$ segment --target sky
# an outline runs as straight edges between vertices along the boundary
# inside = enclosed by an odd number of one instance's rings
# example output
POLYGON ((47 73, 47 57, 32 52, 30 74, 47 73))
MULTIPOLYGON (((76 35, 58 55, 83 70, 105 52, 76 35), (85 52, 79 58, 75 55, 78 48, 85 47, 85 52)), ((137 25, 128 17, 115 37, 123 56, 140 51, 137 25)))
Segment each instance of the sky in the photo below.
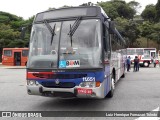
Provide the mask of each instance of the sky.
MULTIPOLYGON (((108 0, 0 0, 0 11, 7 12, 8 12, 12 14, 16 15, 25 19, 27 19, 31 17, 37 13, 47 10, 50 8, 58 8, 63 6, 64 5, 73 6, 77 6, 81 4, 89 2, 96 3, 102 1, 110 1, 108 0)), ((142 12, 146 5, 151 4, 156 4, 157 2, 157 0, 137 0, 135 1, 139 2, 142 7, 139 10, 139 12, 142 12)), ((132 0, 125 0, 127 3, 132 0)))

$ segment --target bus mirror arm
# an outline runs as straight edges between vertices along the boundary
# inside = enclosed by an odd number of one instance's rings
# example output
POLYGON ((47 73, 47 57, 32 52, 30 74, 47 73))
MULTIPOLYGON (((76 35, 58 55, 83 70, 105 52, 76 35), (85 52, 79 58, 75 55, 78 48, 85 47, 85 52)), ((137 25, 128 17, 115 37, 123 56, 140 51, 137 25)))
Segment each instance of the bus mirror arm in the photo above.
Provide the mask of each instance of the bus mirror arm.
POLYGON ((104 21, 107 21, 108 19, 112 19, 108 17, 109 18, 104 18, 104 21))
POLYGON ((115 22, 113 21, 109 21, 109 32, 110 34, 114 34, 115 28, 115 22))
POLYGON ((111 55, 111 51, 108 51, 107 54, 108 59, 110 59, 111 55))
POLYGON ((21 30, 20 38, 23 40, 25 36, 26 28, 27 27, 22 27, 21 30))
POLYGON ((20 32, 20 39, 22 39, 22 41, 25 37, 26 31, 28 28, 30 29, 32 25, 33 24, 27 24, 29 25, 21 26, 19 30, 20 32))

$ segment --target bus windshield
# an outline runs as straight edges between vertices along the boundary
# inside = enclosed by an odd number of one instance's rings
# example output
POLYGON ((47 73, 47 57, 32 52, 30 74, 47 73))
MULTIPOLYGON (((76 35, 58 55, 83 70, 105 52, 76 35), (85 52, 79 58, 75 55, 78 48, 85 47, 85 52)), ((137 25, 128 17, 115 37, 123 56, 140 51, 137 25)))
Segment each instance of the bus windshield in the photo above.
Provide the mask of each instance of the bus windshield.
POLYGON ((29 60, 27 66, 29 68, 85 68, 100 67, 101 63, 101 48, 101 35, 100 20, 98 19, 88 19, 86 20, 81 20, 79 24, 72 35, 72 36, 68 33, 71 31, 71 27, 75 22, 75 20, 68 21, 52 22, 47 23, 50 28, 53 28, 50 30, 44 23, 34 24, 32 30, 30 42, 29 60), (54 36, 53 38, 53 34, 51 34, 51 30, 55 29, 54 30, 54 36))

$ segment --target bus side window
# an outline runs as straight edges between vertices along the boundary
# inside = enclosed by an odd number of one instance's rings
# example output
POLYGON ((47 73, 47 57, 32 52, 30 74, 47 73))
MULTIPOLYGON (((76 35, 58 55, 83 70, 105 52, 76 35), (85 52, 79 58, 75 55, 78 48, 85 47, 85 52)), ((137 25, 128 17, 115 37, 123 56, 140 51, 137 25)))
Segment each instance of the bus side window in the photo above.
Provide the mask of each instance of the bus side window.
POLYGON ((105 54, 105 58, 108 57, 106 58, 110 58, 111 49, 109 39, 110 41, 109 36, 109 32, 107 27, 104 23, 104 30, 103 28, 104 36, 104 48, 105 54))
POLYGON ((12 55, 12 50, 4 50, 4 56, 11 57, 12 55))
POLYGON ((27 57, 28 56, 28 52, 30 51, 26 50, 22 50, 22 55, 23 57, 27 57))

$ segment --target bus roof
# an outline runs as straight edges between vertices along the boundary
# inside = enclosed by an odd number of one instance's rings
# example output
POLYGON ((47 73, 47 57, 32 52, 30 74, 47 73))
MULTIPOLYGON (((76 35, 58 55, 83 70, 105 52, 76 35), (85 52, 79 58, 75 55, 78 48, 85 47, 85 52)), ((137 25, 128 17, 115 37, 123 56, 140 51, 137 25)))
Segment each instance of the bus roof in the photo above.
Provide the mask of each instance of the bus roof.
POLYGON ((69 18, 70 18, 82 16, 83 17, 104 17, 110 20, 108 16, 107 16, 102 8, 98 6, 80 6, 76 7, 69 7, 57 9, 50 10, 42 12, 37 14, 35 18, 35 22, 46 20, 53 19, 69 18))

